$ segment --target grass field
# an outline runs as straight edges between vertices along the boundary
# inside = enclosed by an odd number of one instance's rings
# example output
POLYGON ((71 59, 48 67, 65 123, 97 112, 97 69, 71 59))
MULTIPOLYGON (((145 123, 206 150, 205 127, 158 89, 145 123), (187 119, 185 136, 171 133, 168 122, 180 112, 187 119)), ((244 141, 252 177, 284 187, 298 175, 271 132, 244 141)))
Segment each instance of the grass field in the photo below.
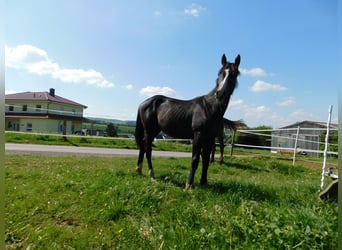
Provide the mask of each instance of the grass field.
MULTIPOLYGON (((137 149, 137 146, 135 140, 131 138, 131 139, 104 137, 78 136, 67 136, 65 140, 62 135, 49 135, 39 134, 19 133, 7 132, 5 135, 6 142, 13 143, 19 143, 49 145, 63 145, 74 146, 97 147, 116 148, 137 149)), ((187 152, 191 152, 191 144, 176 142, 162 141, 158 141, 153 143, 154 150, 159 150, 166 151, 164 150, 187 152)))
POLYGON ((337 204, 322 201, 318 199, 318 190, 320 182, 321 161, 304 162, 298 159, 294 168, 290 160, 274 158, 268 155, 226 158, 222 166, 215 163, 210 166, 208 174, 209 185, 205 187, 198 186, 201 168, 196 174, 195 189, 186 191, 183 190, 189 171, 190 159, 154 158, 154 165, 157 181, 151 181, 147 176, 146 164, 144 164, 143 175, 139 177, 135 172, 136 158, 107 158, 95 157, 6 155, 5 164, 6 197, 5 208, 6 248, 11 249, 336 249, 337 239, 337 204))

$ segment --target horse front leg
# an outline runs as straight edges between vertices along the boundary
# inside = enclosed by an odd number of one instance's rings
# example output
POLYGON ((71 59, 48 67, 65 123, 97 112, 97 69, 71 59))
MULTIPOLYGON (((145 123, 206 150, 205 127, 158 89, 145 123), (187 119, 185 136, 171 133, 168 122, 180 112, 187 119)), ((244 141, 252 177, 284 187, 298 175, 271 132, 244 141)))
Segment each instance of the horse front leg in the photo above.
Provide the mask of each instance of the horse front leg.
POLYGON ((216 144, 214 142, 213 147, 211 151, 210 163, 213 163, 214 161, 216 148, 216 144))
POLYGON ((222 135, 219 139, 220 147, 220 159, 219 164, 221 165, 223 162, 224 146, 225 148, 223 137, 222 135))
POLYGON ((198 131, 194 136, 192 148, 192 163, 188 180, 186 184, 185 189, 188 189, 192 187, 194 183, 194 177, 199 163, 201 151, 200 140, 200 134, 198 131))
POLYGON ((200 183, 203 187, 204 186, 208 184, 207 177, 207 172, 209 167, 210 155, 212 147, 211 145, 212 145, 210 141, 206 143, 208 144, 203 146, 202 159, 202 173, 200 183))

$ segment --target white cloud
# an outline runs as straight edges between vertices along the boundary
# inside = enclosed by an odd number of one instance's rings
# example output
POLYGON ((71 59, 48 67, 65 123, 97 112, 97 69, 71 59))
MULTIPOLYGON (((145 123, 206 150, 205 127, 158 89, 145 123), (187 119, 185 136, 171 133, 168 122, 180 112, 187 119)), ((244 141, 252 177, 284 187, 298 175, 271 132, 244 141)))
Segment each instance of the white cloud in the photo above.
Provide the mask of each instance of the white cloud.
POLYGON ((284 106, 284 107, 293 105, 297 102, 296 101, 294 96, 291 96, 284 98, 284 100, 280 102, 275 103, 279 106, 284 106))
POLYGON ((199 17, 201 12, 205 10, 205 8, 201 6, 194 3, 192 3, 191 6, 185 9, 184 10, 184 14, 195 17, 199 17))
POLYGON ((135 87, 131 84, 128 84, 124 87, 128 90, 131 90, 135 87))
POLYGON ((309 113, 306 111, 302 109, 299 109, 294 111, 286 118, 290 121, 289 124, 292 123, 299 122, 297 121, 310 120, 317 120, 317 119, 313 114, 309 113))
POLYGON ((20 69, 24 69, 31 73, 41 75, 47 75, 51 77, 59 80, 63 82, 80 83, 84 82, 90 85, 103 88, 114 87, 114 84, 106 80, 101 73, 95 70, 91 69, 65 69, 61 68, 59 64, 52 62, 49 58, 47 52, 34 46, 30 45, 19 45, 11 49, 5 45, 5 66, 11 68, 20 69))
POLYGON ((168 87, 152 86, 148 86, 143 88, 140 90, 140 96, 150 97, 154 95, 159 95, 174 96, 176 92, 172 88, 168 87))
MULTIPOLYGON (((281 127, 301 121, 306 120, 319 120, 316 114, 303 109, 299 109, 293 110, 289 113, 285 113, 273 106, 272 107, 264 105, 256 105, 248 103, 241 99, 232 99, 228 105, 228 109, 225 116, 232 120, 237 119, 243 119, 246 124, 251 127, 262 125, 268 125, 277 128, 281 127)), ((287 99, 291 100, 292 96, 287 99)), ((337 117, 335 120, 337 121, 337 117)))
POLYGON ((20 45, 14 48, 10 48, 5 45, 5 66, 8 67, 17 68, 21 68, 28 67, 29 65, 38 63, 42 61, 47 61, 48 59, 47 53, 45 51, 30 45, 20 45))
POLYGON ((262 125, 275 125, 276 122, 279 121, 280 117, 278 114, 269 107, 264 105, 254 105, 246 103, 243 99, 232 99, 229 104, 228 107, 227 117, 230 117, 232 114, 235 118, 233 119, 243 119, 247 125, 252 127, 262 125))
POLYGON ((254 92, 272 91, 283 91, 287 90, 287 88, 278 84, 273 84, 269 83, 259 80, 252 85, 251 90, 254 92))
POLYGON ((241 99, 232 99, 231 101, 230 99, 229 106, 232 107, 236 107, 238 108, 242 106, 243 104, 244 106, 244 101, 241 99))
POLYGON ((270 108, 263 105, 254 107, 250 106, 246 107, 245 114, 246 117, 250 117, 257 118, 268 116, 271 110, 270 108))
POLYGON ((261 68, 257 67, 257 68, 248 69, 244 69, 244 68, 239 69, 242 75, 247 75, 255 77, 263 77, 267 75, 267 73, 261 68))
POLYGON ((5 95, 18 93, 21 92, 25 92, 23 91, 8 90, 5 90, 5 95))

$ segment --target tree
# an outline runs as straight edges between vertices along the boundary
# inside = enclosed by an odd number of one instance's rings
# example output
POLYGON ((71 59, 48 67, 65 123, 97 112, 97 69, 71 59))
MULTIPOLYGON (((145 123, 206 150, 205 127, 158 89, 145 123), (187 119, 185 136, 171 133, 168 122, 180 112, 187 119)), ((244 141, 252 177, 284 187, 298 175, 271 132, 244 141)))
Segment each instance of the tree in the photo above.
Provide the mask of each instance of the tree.
MULTIPOLYGON (((237 135, 235 139, 235 143, 249 145, 260 146, 264 146, 269 147, 271 144, 271 137, 268 135, 271 135, 271 131, 260 131, 260 134, 264 134, 265 135, 261 135, 252 133, 237 133, 237 135)), ((263 125, 254 128, 250 128, 247 130, 272 130, 272 127, 263 125)), ((257 133, 257 132, 258 131, 254 132, 257 133)))
POLYGON ((118 135, 117 136, 117 131, 113 123, 109 123, 107 126, 106 131, 107 136, 112 137, 117 137, 118 135))
MULTIPOLYGON (((337 130, 335 131, 330 131, 329 138, 329 143, 330 143, 329 147, 329 151, 338 152, 338 132, 337 130)), ((324 131, 320 137, 320 141, 321 143, 319 148, 321 149, 319 150, 324 150, 325 146, 325 144, 326 130, 325 133, 324 131)))

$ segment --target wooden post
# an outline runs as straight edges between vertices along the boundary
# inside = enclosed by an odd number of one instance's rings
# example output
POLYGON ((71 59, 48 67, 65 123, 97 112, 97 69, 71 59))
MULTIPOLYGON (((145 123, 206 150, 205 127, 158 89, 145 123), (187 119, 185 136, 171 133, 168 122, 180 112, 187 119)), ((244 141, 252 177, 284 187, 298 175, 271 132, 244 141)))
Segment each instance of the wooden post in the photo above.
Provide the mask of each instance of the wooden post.
POLYGON ((232 158, 233 154, 234 143, 235 137, 235 130, 233 130, 232 139, 231 144, 231 148, 230 155, 232 158))

